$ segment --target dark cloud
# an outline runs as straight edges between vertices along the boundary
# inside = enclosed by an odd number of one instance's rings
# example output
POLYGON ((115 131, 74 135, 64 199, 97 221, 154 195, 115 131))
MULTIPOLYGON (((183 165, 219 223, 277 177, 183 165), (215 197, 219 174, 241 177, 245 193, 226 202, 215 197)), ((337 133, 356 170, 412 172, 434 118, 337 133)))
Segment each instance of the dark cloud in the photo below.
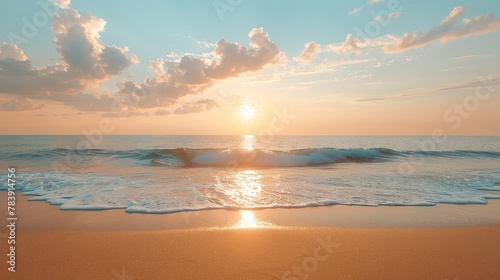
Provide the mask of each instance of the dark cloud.
POLYGON ((13 111, 32 110, 36 110, 40 109, 44 107, 44 104, 36 104, 29 99, 24 97, 20 97, 22 98, 13 99, 4 103, 0 104, 0 110, 3 111, 13 111))
POLYGON ((188 103, 178 108, 174 111, 174 114, 185 114, 196 113, 210 110, 214 108, 219 107, 219 105, 216 100, 208 99, 203 99, 205 100, 200 100, 195 103, 188 103))
POLYGON ((122 112, 117 112, 115 113, 111 112, 102 114, 103 117, 118 118, 125 118, 139 116, 149 116, 149 113, 145 112, 133 111, 124 111, 122 112))
POLYGON ((157 116, 165 116, 170 114, 170 112, 166 110, 162 109, 160 109, 156 111, 155 114, 157 116))

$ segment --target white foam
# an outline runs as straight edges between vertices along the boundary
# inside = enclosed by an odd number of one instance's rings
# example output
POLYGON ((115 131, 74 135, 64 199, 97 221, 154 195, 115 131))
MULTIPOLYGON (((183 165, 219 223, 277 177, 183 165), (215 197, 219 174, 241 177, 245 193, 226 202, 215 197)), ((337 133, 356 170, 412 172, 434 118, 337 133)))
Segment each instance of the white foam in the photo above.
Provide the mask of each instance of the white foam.
POLYGON ((369 164, 366 169, 350 172, 328 168, 301 168, 299 173, 296 168, 266 169, 254 169, 230 171, 223 168, 170 169, 165 170, 152 168, 160 173, 132 173, 119 175, 100 173, 23 172, 19 176, 17 184, 20 189, 24 188, 23 195, 30 195, 29 201, 43 201, 55 205, 60 205, 61 210, 90 210, 123 209, 129 213, 167 213, 208 209, 244 209, 313 207, 329 205, 392 206, 432 206, 440 203, 453 204, 486 204, 489 199, 500 199, 500 195, 486 193, 482 190, 495 191, 499 188, 493 184, 499 180, 499 174, 494 170, 469 171, 446 173, 440 171, 404 176, 397 174, 384 174, 383 169, 390 165, 381 163, 380 166, 369 164))

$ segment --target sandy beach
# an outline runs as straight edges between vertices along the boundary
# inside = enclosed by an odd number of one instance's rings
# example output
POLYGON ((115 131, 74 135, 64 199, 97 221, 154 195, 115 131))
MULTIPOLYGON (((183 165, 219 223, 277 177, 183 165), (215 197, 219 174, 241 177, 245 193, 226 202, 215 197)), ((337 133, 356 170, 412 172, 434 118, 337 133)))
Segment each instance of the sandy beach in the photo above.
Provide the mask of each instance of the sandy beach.
POLYGON ((5 0, 0 3, 0 265, 0 280, 399 280, 500 280, 500 51, 500 1, 410 1, 392 0, 322 1, 195 0, 187 1, 5 0))
MULTIPOLYGON (((484 213, 489 212, 490 225, 456 226, 416 224, 416 226, 384 224, 381 217, 379 226, 364 226, 358 222, 369 218, 365 213, 377 213, 394 222, 394 215, 410 218, 412 207, 402 207, 403 212, 393 207, 378 208, 360 207, 325 207, 306 209, 280 209, 281 221, 271 210, 267 211, 267 221, 261 221, 262 211, 254 211, 257 215, 241 215, 241 211, 204 211, 186 216, 179 213, 168 215, 155 215, 127 214, 120 210, 104 211, 60 211, 57 207, 41 202, 27 202, 26 197, 18 196, 19 219, 16 234, 16 273, 7 271, 6 261, 2 262, 1 279, 239 279, 463 279, 500 279, 499 261, 500 257, 500 227, 497 215, 493 214, 499 204, 453 206, 480 220, 481 212, 474 209, 484 209, 484 213), (297 213, 310 215, 312 211, 327 213, 355 213, 358 217, 357 226, 326 226, 316 222, 319 226, 299 226, 304 224, 297 213), (295 216, 295 226, 283 224, 290 223, 282 216, 295 216), (270 216, 283 225, 269 223, 270 216), (182 229, 172 228, 184 224, 191 225, 182 229), (397 213, 392 216, 386 213, 397 213)), ((433 211, 437 216, 448 217, 445 206, 419 208, 420 212, 433 211)), ((6 232, 2 229, 2 255, 6 258, 6 232)))

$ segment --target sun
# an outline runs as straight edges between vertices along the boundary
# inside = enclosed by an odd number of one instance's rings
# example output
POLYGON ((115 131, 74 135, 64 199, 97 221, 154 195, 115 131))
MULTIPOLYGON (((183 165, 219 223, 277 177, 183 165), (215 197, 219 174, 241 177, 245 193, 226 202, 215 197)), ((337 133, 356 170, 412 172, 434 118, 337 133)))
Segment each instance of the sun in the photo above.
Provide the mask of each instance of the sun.
POLYGON ((247 122, 255 118, 255 117, 257 110, 256 102, 248 99, 242 99, 241 102, 242 103, 240 107, 239 108, 239 117, 247 122))

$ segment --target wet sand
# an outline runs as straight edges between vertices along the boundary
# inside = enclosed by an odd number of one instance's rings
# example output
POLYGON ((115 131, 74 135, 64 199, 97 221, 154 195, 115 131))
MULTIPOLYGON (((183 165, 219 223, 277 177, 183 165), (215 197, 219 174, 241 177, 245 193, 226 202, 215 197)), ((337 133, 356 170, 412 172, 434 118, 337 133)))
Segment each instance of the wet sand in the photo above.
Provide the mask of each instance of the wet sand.
MULTIPOLYGON (((7 271, 6 226, 0 233, 2 261, 0 279, 256 279, 454 279, 500 279, 500 268, 497 263, 500 258, 500 226, 498 220, 498 200, 487 205, 446 205, 434 207, 417 207, 414 212, 411 207, 323 207, 307 209, 287 209, 256 211, 201 211, 197 213, 160 215, 126 214, 123 210, 101 211, 61 211, 43 202, 27 202, 26 197, 18 196, 18 218, 16 232, 16 273, 7 271), (425 223, 431 218, 419 215, 428 211, 436 214, 432 224, 425 223)), ((0 199, 6 199, 5 193, 1 192, 0 199)), ((0 218, 6 221, 4 210, 0 218)))

